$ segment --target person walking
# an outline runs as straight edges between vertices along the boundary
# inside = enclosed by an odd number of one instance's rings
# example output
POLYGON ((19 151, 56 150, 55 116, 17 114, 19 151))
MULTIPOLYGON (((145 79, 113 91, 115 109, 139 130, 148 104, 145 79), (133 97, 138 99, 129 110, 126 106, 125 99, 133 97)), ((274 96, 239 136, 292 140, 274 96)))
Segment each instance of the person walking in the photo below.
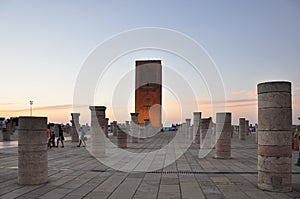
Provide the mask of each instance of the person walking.
POLYGON ((294 138, 294 149, 297 150, 299 149, 300 140, 299 139, 299 133, 298 128, 295 129, 294 138))
POLYGON ((296 132, 299 134, 297 134, 298 136, 295 141, 298 140, 298 146, 297 146, 299 150, 298 159, 296 164, 294 165, 299 166, 300 166, 300 140, 299 142, 300 138, 300 135, 298 131, 298 128, 296 128, 296 132))
POLYGON ((64 148, 64 141, 63 143, 64 139, 63 131, 61 125, 58 125, 58 127, 59 133, 57 141, 57 146, 56 147, 60 146, 59 145, 59 142, 60 140, 62 145, 61 148, 64 148))
POLYGON ((53 147, 55 147, 55 134, 53 126, 52 127, 50 123, 49 127, 50 129, 50 141, 49 139, 50 144, 50 148, 53 147))
POLYGON ((47 128, 47 138, 48 148, 52 149, 51 148, 51 135, 50 126, 48 123, 47 128))
POLYGON ((296 164, 294 165, 299 166, 300 166, 300 148, 299 150, 298 159, 296 164))
POLYGON ((82 143, 84 148, 86 145, 85 141, 86 137, 85 138, 85 133, 82 127, 80 127, 79 130, 78 134, 79 136, 79 145, 76 146, 79 147, 81 146, 82 143))

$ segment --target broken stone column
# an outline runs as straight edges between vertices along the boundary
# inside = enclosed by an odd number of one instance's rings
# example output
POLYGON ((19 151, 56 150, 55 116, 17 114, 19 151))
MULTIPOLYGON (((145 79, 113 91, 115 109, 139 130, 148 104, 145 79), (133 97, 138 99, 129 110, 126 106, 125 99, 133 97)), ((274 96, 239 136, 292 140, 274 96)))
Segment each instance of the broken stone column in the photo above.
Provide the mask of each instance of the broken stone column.
POLYGON ((255 128, 256 138, 256 144, 258 144, 258 124, 255 124, 255 128))
POLYGON ((201 116, 201 112, 194 112, 193 115, 193 132, 192 139, 193 139, 195 135, 195 142, 196 144, 200 144, 200 128, 201 116))
POLYGON ((205 118, 201 119, 200 128, 200 148, 207 149, 208 149, 212 148, 211 143, 213 142, 211 141, 212 135, 212 119, 210 116, 209 118, 205 118))
POLYGON ((105 123, 106 121, 104 131, 106 137, 108 138, 108 128, 109 118, 105 118, 105 123))
POLYGON ((71 139, 72 142, 79 142, 79 138, 77 130, 78 129, 80 128, 79 119, 80 113, 71 113, 72 120, 71 121, 72 126, 71 129, 72 134, 71 139))
POLYGON ((131 139, 132 143, 138 143, 139 132, 138 119, 138 114, 140 113, 130 113, 131 117, 131 128, 130 126, 131 134, 130 132, 131 136, 132 140, 131 139))
POLYGON ((214 149, 215 148, 216 140, 216 124, 212 122, 212 128, 211 133, 212 131, 211 136, 211 145, 214 149))
POLYGON ((117 127, 117 121, 113 121, 112 125, 111 129, 112 127, 112 130, 113 136, 117 136, 117 130, 118 132, 117 127))
POLYGON ((101 157, 105 156, 105 139, 106 137, 105 132, 106 120, 105 113, 106 107, 104 106, 90 106, 89 108, 91 111, 91 136, 89 141, 90 145, 87 146, 90 148, 89 152, 95 157, 101 157))
POLYGON ((190 134, 191 124, 191 119, 189 118, 184 119, 186 120, 186 127, 185 132, 184 132, 186 137, 189 138, 190 134))
POLYGON ((249 128, 249 120, 245 120, 245 132, 246 136, 249 136, 250 131, 249 128))
POLYGON ((48 167, 47 144, 47 117, 22 117, 22 115, 19 119, 19 124, 18 147, 18 183, 24 185, 35 185, 45 183, 48 181, 48 167))
POLYGON ((191 123, 191 119, 189 118, 184 119, 186 120, 187 127, 190 127, 191 123))
POLYGON ((6 123, 5 128, 2 129, 3 139, 3 141, 9 141, 11 140, 12 128, 12 122, 9 118, 6 123))
POLYGON ((292 190, 292 166, 291 168, 292 160, 291 138, 290 135, 292 124, 291 82, 266 82, 258 84, 257 88, 258 90, 258 187, 263 190, 282 192, 288 192, 292 190))
POLYGON ((125 131, 125 127, 122 128, 118 127, 116 128, 118 129, 117 136, 117 140, 118 148, 127 148, 127 135, 125 131))
POLYGON ((245 118, 240 118, 239 121, 239 139, 241 140, 245 140, 246 138, 246 132, 245 128, 246 130, 245 125, 246 121, 245 118))
POLYGON ((140 133, 141 137, 140 135, 140 140, 143 140, 148 137, 151 130, 150 127, 151 129, 151 121, 148 119, 144 119, 144 124, 141 132, 140 133))
POLYGON ((215 158, 224 158, 224 159, 232 157, 231 156, 231 133, 232 129, 231 122, 231 113, 217 113, 216 116, 216 137, 215 154, 215 158))

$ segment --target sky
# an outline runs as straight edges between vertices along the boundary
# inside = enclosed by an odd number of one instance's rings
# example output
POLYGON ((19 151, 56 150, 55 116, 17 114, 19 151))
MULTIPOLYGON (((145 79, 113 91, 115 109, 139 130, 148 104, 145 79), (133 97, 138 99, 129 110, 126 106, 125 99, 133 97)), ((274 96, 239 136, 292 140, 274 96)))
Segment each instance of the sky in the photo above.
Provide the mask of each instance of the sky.
MULTIPOLYGON (((129 119, 129 113, 134 111, 134 87, 134 59, 162 59, 163 70, 163 120, 166 125, 182 122, 186 118, 192 118, 192 111, 202 111, 202 117, 215 117, 215 112, 222 110, 232 112, 233 123, 237 125, 239 117, 246 117, 253 123, 257 123, 257 83, 274 80, 286 80, 292 82, 293 124, 299 124, 300 110, 300 2, 296 0, 261 0, 197 1, 159 0, 147 1, 142 0, 112 1, 46 0, 42 1, 34 0, 21 1, 7 0, 0 0, 0 76, 2 85, 0 103, 0 117, 30 115, 29 101, 33 100, 33 116, 47 116, 50 122, 69 122, 73 108, 74 89, 83 65, 95 49, 104 42, 121 33, 135 29, 154 27, 175 31, 185 35, 201 45, 213 62, 221 77, 223 87, 219 90, 227 95, 223 101, 210 99, 209 91, 205 89, 203 80, 191 78, 191 66, 181 58, 170 53, 157 50, 142 50, 130 53, 114 60, 108 73, 99 80, 95 93, 94 104, 107 106, 106 114, 110 121, 117 120, 121 122, 129 119), (196 99, 199 106, 197 110, 189 109, 189 100, 177 98, 186 88, 183 84, 175 89, 168 89, 168 84, 172 84, 173 70, 189 81, 189 85, 197 88, 196 99), (118 87, 123 80, 129 84, 126 93, 118 87)), ((90 112, 87 108, 79 117, 82 124, 90 121, 90 112)))

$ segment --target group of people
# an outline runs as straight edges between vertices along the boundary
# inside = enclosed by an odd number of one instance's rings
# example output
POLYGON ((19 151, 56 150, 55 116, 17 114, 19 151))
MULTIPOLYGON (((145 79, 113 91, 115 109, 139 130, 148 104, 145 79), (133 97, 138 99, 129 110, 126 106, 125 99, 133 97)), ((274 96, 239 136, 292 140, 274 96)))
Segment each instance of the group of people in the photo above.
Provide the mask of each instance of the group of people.
MULTIPOLYGON (((48 123, 47 129, 48 147, 49 148, 55 147, 58 148, 59 146, 59 142, 61 142, 61 148, 64 148, 64 140, 65 140, 63 132, 61 125, 58 125, 58 137, 55 144, 55 140, 56 134, 55 136, 54 126, 49 124, 48 123)), ((86 146, 86 142, 87 138, 85 135, 85 133, 82 127, 80 127, 78 132, 79 138, 79 144, 76 146, 79 147, 82 145, 84 147, 86 146)))
POLYGON ((55 134, 53 126, 49 125, 47 127, 48 146, 51 150, 52 147, 59 147, 59 143, 60 141, 62 145, 61 148, 64 148, 64 138, 63 131, 61 125, 58 125, 58 134, 57 143, 55 146, 55 134))

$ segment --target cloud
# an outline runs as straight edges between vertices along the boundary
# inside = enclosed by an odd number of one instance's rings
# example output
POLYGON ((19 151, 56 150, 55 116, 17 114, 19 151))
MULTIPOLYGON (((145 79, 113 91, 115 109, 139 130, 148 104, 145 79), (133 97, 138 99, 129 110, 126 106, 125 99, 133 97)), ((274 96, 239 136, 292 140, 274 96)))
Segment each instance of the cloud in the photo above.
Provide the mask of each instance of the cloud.
POLYGON ((257 97, 258 95, 256 91, 253 91, 251 90, 247 92, 247 96, 250 97, 257 97))
POLYGON ((234 95, 238 95, 242 94, 246 92, 246 90, 242 90, 238 91, 232 91, 231 94, 234 95))
POLYGON ((244 107, 255 106, 258 104, 254 102, 253 103, 249 103, 239 104, 229 105, 225 105, 225 107, 244 107))
POLYGON ((255 102, 258 100, 253 98, 251 99, 240 99, 234 100, 218 101, 201 101, 198 103, 202 105, 206 104, 204 105, 211 104, 226 104, 224 103, 228 104, 239 103, 251 102, 255 102))
MULTIPOLYGON (((37 107, 33 107, 33 110, 42 110, 46 111, 57 110, 70 109, 74 107, 73 104, 64 104, 66 105, 61 105, 45 106, 37 107)), ((28 108, 24 109, 6 110, 0 110, 0 112, 20 112, 27 111, 30 109, 28 108)), ((78 107, 88 107, 85 105, 77 105, 79 106, 75 106, 78 107)))
POLYGON ((13 105, 17 103, 5 102, 0 102, 0 106, 13 105))

